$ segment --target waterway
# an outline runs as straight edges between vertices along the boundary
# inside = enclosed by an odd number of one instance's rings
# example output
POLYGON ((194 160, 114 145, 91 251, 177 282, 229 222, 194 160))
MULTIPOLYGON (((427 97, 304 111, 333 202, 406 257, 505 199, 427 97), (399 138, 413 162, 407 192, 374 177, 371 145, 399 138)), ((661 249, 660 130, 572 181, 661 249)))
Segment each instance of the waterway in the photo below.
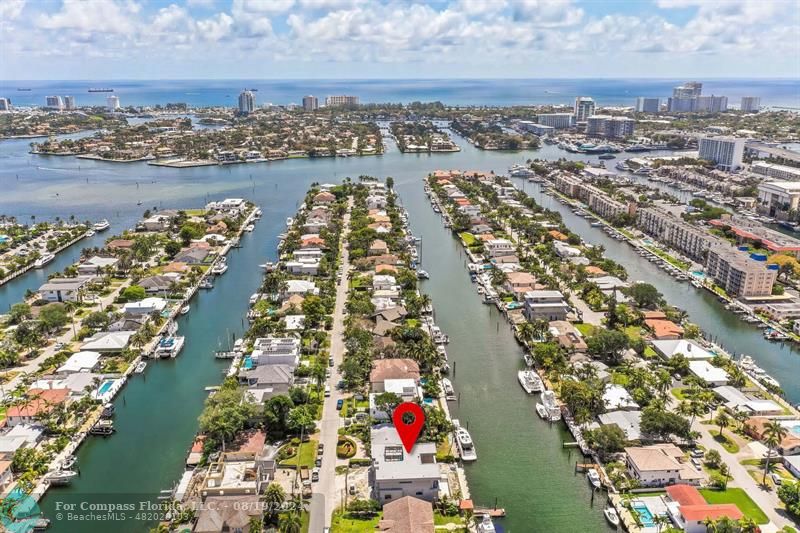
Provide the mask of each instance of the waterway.
MULTIPOLYGON (((29 156, 27 140, 0 142, 0 212, 24 220, 35 214, 37 220, 75 215, 79 220, 108 218, 113 228, 65 251, 46 268, 20 277, 0 288, 0 309, 6 309, 30 289, 35 290, 46 276, 77 260, 82 247, 100 245, 111 234, 133 226, 146 207, 185 208, 201 206, 209 199, 244 196, 264 208, 264 217, 243 241, 244 247, 231 253, 230 268, 212 290, 194 299, 191 313, 180 319, 180 333, 188 338, 185 349, 175 361, 152 361, 143 376, 135 376, 117 398, 116 434, 108 439, 92 438, 79 451, 80 478, 69 488, 53 490, 40 503, 52 518, 57 500, 95 501, 108 492, 125 501, 151 499, 178 480, 205 396, 204 387, 219 383, 224 366, 213 359, 213 351, 230 333, 241 335, 249 295, 258 287, 261 275, 257 265, 275 257, 276 237, 312 182, 336 182, 361 175, 392 176, 411 217, 412 229, 423 238, 423 263, 433 278, 423 286, 436 301, 437 319, 453 341, 447 350, 456 364, 455 387, 462 397, 454 415, 470 426, 481 459, 466 469, 473 497, 479 504, 492 505, 496 499, 510 514, 503 524, 511 531, 604 531, 600 504, 590 509, 590 492, 583 476, 572 476, 577 454, 561 449, 561 442, 570 439, 562 429, 549 427, 535 416, 533 399, 525 396, 515 379, 522 355, 505 323, 498 324, 499 314, 480 302, 464 270, 462 252, 430 209, 422 190, 422 177, 439 167, 502 171, 529 158, 591 160, 596 158, 563 152, 554 146, 543 146, 540 150, 510 153, 479 151, 457 136, 461 153, 401 155, 392 144, 383 156, 342 158, 296 159, 269 163, 177 169, 149 166, 143 163, 117 164, 62 157, 29 156)), ((588 241, 603 243, 612 257, 627 266, 632 278, 652 281, 670 301, 688 310, 693 320, 733 351, 749 353, 783 385, 791 402, 800 402, 800 384, 788 380, 800 374, 800 358, 787 347, 765 342, 758 331, 723 310, 713 298, 686 285, 679 284, 621 244, 564 209, 566 223, 588 241)), ((56 523, 53 531, 108 531, 108 523, 56 523)), ((114 530, 142 531, 142 523, 114 523, 114 530)), ((561 204, 539 195, 546 206, 561 210, 561 204)), ((524 186, 533 193, 534 184, 524 186)))

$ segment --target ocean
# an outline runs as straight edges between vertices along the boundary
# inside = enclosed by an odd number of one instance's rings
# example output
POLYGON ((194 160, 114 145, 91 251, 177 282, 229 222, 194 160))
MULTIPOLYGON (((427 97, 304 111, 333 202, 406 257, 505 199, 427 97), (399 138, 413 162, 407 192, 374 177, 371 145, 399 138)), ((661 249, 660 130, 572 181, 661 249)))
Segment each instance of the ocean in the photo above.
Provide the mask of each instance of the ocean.
MULTIPOLYGON (((679 79, 435 79, 263 80, 94 80, 46 81, 0 80, 0 97, 9 97, 16 106, 44 105, 46 95, 74 95, 77 105, 105 105, 107 93, 88 93, 88 88, 113 88, 122 105, 144 106, 171 103, 185 103, 195 106, 235 106, 240 91, 245 88, 258 90, 257 101, 259 105, 270 103, 281 105, 301 102, 303 95, 317 95, 322 103, 326 95, 350 94, 359 96, 362 103, 400 103, 440 101, 452 105, 487 105, 498 106, 544 104, 570 104, 576 96, 591 96, 602 106, 632 106, 638 96, 667 98, 672 92, 672 88, 686 81, 679 79), (31 91, 18 91, 20 87, 31 91)), ((703 95, 728 95, 730 106, 738 106, 741 96, 759 96, 763 106, 800 108, 800 79, 712 79, 703 81, 703 95)))

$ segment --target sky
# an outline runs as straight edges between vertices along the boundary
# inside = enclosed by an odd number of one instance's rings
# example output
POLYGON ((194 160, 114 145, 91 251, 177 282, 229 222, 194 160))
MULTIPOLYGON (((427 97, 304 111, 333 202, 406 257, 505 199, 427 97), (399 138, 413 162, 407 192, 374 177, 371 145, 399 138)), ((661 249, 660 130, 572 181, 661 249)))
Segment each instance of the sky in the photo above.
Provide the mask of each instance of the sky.
POLYGON ((190 79, 535 78, 715 78, 800 78, 800 0, 250 0, 0 0, 0 80, 190 79))

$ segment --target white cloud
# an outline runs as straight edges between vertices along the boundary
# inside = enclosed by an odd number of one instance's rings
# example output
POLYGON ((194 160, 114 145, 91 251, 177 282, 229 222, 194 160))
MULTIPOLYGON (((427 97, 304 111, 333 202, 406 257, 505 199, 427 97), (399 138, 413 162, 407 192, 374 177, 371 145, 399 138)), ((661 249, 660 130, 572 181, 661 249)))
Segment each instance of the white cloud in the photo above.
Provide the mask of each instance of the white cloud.
POLYGON ((19 17, 26 3, 26 0, 3 0, 0 4, 0 21, 4 21, 13 20, 19 17))
POLYGON ((203 20, 197 21, 198 36, 205 40, 215 42, 226 38, 231 35, 234 23, 234 19, 229 15, 225 13, 219 13, 214 16, 203 20))
POLYGON ((131 35, 138 29, 135 18, 140 9, 139 5, 133 2, 120 2, 113 0, 109 0, 88 4, 79 0, 64 0, 61 10, 55 14, 49 15, 42 13, 35 19, 35 23, 38 27, 49 30, 75 30, 89 32, 131 35))
POLYGON ((198 7, 209 8, 214 7, 220 3, 216 0, 186 0, 186 6, 191 7, 198 7))

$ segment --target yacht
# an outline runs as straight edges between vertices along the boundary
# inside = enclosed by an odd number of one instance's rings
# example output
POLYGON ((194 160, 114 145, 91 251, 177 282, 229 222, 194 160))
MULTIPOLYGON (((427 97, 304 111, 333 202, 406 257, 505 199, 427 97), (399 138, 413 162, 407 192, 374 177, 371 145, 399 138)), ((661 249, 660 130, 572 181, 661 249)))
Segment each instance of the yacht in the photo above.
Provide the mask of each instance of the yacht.
POLYGON ((525 392, 529 394, 532 394, 536 392, 541 392, 543 388, 543 384, 541 379, 535 371, 531 370, 523 370, 518 372, 518 379, 525 392))
POLYGON ((509 175, 513 177, 531 177, 536 175, 534 171, 526 166, 517 164, 510 167, 509 170, 509 175))
POLYGON ((600 476, 596 469, 593 468, 587 471, 587 478, 593 487, 597 489, 601 488, 601 481, 600 476))
POLYGON ((183 347, 185 342, 185 337, 179 336, 174 337, 167 337, 160 340, 157 346, 155 353, 157 357, 165 358, 169 357, 173 358, 176 357, 183 347))
POLYGON ((89 431, 90 434, 104 436, 109 436, 114 433, 115 429, 114 430, 113 423, 109 420, 99 420, 89 431))
POLYGON ((461 459, 462 461, 469 462, 477 460, 477 455, 473 441, 468 431, 464 427, 457 426, 455 429, 455 434, 457 446, 459 450, 461 459))
POLYGON ((491 518, 487 513, 482 516, 481 522, 477 526, 477 530, 476 528, 477 533, 495 533, 496 531, 491 518))
POLYGON ((34 263, 34 268, 38 269, 43 267, 47 264, 53 261, 55 257, 55 255, 51 253, 45 253, 39 257, 34 263))
POLYGON ((223 274, 227 271, 228 267, 226 263, 219 263, 214 265, 211 269, 211 273, 215 275, 221 275, 223 274))
POLYGON ((186 315, 190 310, 190 305, 187 304, 180 309, 180 314, 182 315, 186 315))
POLYGON ((135 373, 139 374, 143 373, 148 363, 144 361, 140 361, 136 366, 134 370, 135 373))
POLYGON ((452 383, 448 378, 442 378, 441 382, 444 393, 446 400, 451 401, 455 401, 456 397, 452 383))
POLYGON ((78 475, 77 472, 69 470, 63 470, 59 471, 54 471, 49 473, 45 475, 44 480, 45 481, 54 486, 63 485, 67 485, 71 483, 72 479, 78 475))
POLYGON ((609 506, 604 509, 604 514, 607 521, 615 528, 619 527, 620 522, 620 518, 616 511, 613 507, 609 506))
POLYGON ((94 224, 93 224, 92 228, 97 232, 101 232, 106 230, 110 227, 110 223, 105 219, 104 219, 94 224))
MULTIPOLYGON (((546 408, 547 420, 554 422, 561 420, 561 411, 553 391, 549 390, 544 390, 541 395, 543 408, 546 408)), ((537 405, 537 413, 538 411, 538 404, 537 405)))

